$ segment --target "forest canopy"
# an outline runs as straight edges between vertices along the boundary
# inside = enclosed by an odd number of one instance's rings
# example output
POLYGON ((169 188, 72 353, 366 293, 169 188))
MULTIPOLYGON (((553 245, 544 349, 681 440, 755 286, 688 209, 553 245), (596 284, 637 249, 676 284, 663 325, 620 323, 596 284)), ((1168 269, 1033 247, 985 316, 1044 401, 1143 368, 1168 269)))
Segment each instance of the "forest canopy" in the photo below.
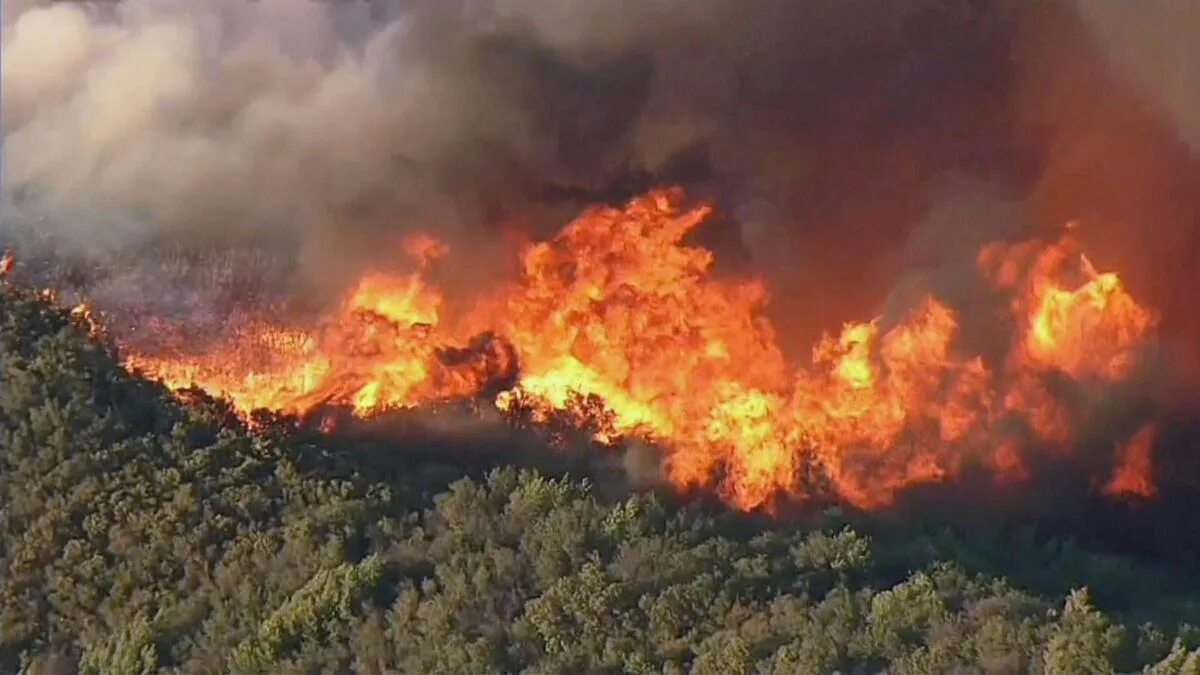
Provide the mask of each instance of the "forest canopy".
POLYGON ((457 456, 408 439, 381 442, 307 431, 284 419, 240 420, 228 404, 196 392, 177 395, 123 368, 112 348, 81 318, 28 288, 0 282, 0 672, 63 673, 681 673, 958 672, 1007 673, 1200 672, 1196 595, 1176 579, 1144 563, 1018 529, 988 534, 851 524, 834 509, 804 521, 739 514, 700 500, 612 485, 557 455, 547 432, 541 453, 481 447, 457 456))

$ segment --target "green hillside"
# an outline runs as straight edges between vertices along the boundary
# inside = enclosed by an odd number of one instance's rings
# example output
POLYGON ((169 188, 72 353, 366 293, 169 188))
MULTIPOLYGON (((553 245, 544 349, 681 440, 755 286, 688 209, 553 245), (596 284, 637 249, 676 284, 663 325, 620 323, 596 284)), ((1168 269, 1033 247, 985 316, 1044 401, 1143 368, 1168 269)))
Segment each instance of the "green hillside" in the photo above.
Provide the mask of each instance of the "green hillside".
POLYGON ((183 401, 122 369, 112 352, 67 313, 18 285, 0 285, 0 671, 48 673, 686 673, 955 672, 1004 673, 1200 672, 1200 632, 1187 624, 1200 616, 1193 596, 1143 564, 1017 531, 988 535, 853 525, 832 511, 808 523, 730 513, 711 503, 615 487, 546 447, 540 452, 480 448, 460 456, 415 445, 311 434, 274 419, 252 432, 222 403, 197 394, 183 401))

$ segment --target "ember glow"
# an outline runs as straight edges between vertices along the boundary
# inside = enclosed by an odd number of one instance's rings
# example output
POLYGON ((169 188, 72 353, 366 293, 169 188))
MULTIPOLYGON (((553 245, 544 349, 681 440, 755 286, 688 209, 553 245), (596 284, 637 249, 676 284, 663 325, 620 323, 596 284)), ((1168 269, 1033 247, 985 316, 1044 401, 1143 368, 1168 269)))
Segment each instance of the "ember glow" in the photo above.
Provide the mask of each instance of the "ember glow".
MULTIPOLYGON (((447 316, 426 271, 452 252, 430 235, 412 238, 397 253, 409 257, 416 271, 406 275, 366 273, 333 315, 310 330, 261 319, 211 348, 150 353, 125 345, 127 363, 177 388, 193 385, 229 398, 240 411, 267 408, 303 415, 325 405, 347 406, 363 418, 432 400, 469 396, 489 396, 501 410, 520 402, 544 413, 566 407, 574 394, 598 396, 612 413, 616 435, 641 436, 667 448, 666 475, 680 489, 714 489, 738 509, 769 508, 780 499, 802 500, 825 492, 863 509, 888 505, 905 486, 953 480, 968 464, 987 468, 1000 483, 1027 479, 1029 452, 1070 453, 1079 436, 1077 411, 1046 383, 1058 377, 1100 389, 1131 376, 1154 333, 1156 316, 1129 296, 1117 274, 1096 271, 1068 230, 1063 240, 990 243, 978 254, 978 272, 1007 303, 1012 334, 1005 359, 992 362, 959 346, 959 316, 941 300, 928 295, 891 324, 880 319, 848 324, 819 341, 807 363, 788 363, 775 330, 764 315, 769 290, 757 279, 728 280, 711 275, 712 252, 682 242, 709 214, 710 206, 686 207, 680 190, 658 190, 621 208, 597 207, 582 214, 552 239, 525 248, 519 279, 482 297, 460 316, 447 316)), ((1096 478, 1108 495, 1153 495, 1153 427, 1146 427, 1124 440, 1111 474, 1096 478)), ((606 431, 599 441, 618 441, 606 431)))

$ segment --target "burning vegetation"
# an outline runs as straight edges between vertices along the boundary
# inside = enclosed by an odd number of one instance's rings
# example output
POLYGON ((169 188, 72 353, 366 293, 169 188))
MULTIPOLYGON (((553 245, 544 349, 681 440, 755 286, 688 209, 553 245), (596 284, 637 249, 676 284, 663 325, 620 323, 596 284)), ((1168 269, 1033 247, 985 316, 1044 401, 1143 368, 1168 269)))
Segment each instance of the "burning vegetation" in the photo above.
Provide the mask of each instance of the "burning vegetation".
MULTIPOLYGON (((398 253, 411 258, 416 271, 406 275, 366 273, 331 315, 304 329, 264 316, 238 327, 229 337, 193 350, 186 339, 148 351, 131 342, 124 346, 126 363, 176 388, 195 386, 228 399, 245 414, 259 407, 304 416, 328 406, 346 407, 362 419, 437 400, 484 396, 501 409, 522 404, 544 418, 581 396, 598 398, 610 415, 595 440, 614 445, 623 437, 639 437, 665 450, 664 474, 678 489, 711 489, 739 509, 774 508, 781 502, 833 497, 864 510, 889 505, 904 488, 927 483, 953 483, 967 470, 986 469, 997 483, 1027 481, 1041 454, 1065 458, 1095 443, 1098 405, 1144 370, 1154 347, 1156 315, 1133 299, 1116 273, 1095 270, 1070 228, 1056 241, 991 242, 978 252, 977 272, 993 293, 982 299, 1006 323, 1005 348, 984 356, 959 345, 959 312, 938 298, 927 294, 893 321, 852 322, 815 344, 810 362, 790 363, 780 345, 781 337, 764 314, 770 291, 761 279, 717 277, 713 253, 684 239, 711 214, 708 206, 688 206, 680 190, 657 190, 619 207, 591 207, 549 240, 528 245, 521 254, 519 277, 452 314, 427 273, 453 254, 429 235, 409 239, 398 253)), ((1155 420, 1139 418, 1102 431, 1112 444, 1111 462, 1090 462, 1096 491, 1119 498, 1147 498, 1155 495, 1155 420)))
POLYGON ((1187 291, 1200 284, 1200 3, 990 0, 762 1, 660 0, 656 2, 123 0, 112 2, 9 1, 1 18, 3 127, 0 250, 0 672, 1127 672, 1199 672, 1200 496, 1200 315, 1187 291))

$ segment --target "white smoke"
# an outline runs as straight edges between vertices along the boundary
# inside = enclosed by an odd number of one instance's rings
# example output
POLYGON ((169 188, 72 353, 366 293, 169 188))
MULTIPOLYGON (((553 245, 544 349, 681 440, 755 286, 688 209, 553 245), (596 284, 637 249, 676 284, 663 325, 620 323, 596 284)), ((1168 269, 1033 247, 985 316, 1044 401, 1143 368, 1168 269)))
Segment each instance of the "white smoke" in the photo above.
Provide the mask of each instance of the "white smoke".
POLYGON ((338 8, 301 0, 170 2, 163 0, 133 0, 109 7, 59 3, 9 12, 3 35, 6 206, 10 221, 35 218, 60 243, 94 255, 140 243, 144 239, 184 232, 224 235, 264 230, 284 238, 327 226, 363 201, 380 200, 394 206, 410 202, 452 221, 451 187, 436 183, 468 133, 474 138, 503 140, 507 152, 535 154, 529 120, 505 113, 514 108, 494 99, 504 92, 483 82, 468 82, 435 52, 455 45, 432 45, 413 25, 424 19, 406 14, 381 24, 367 20, 368 6, 353 2, 338 8))

